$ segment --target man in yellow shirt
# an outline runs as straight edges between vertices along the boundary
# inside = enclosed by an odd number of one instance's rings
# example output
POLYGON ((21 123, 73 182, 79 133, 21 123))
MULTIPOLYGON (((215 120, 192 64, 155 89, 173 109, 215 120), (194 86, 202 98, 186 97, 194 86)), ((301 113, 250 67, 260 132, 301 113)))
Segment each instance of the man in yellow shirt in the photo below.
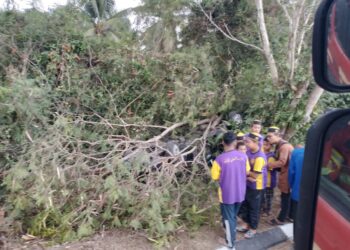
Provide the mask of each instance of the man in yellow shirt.
POLYGON ((260 142, 260 135, 256 133, 249 133, 246 137, 245 141, 248 149, 247 153, 251 168, 247 183, 247 188, 245 200, 242 205, 239 215, 245 223, 245 224, 236 229, 240 232, 245 232, 245 238, 251 238, 255 236, 259 221, 259 216, 261 201, 262 194, 264 189, 266 185, 267 171, 266 166, 267 162, 265 154, 263 153, 259 144, 260 142))

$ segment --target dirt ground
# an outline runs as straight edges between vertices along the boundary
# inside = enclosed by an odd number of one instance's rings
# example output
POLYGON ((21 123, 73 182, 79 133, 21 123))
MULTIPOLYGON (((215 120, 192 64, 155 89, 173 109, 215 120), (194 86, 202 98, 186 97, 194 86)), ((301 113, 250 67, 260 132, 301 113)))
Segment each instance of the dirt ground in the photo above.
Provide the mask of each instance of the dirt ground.
MULTIPOLYGON (((116 231, 112 231, 102 234, 98 234, 87 239, 80 241, 48 247, 44 241, 36 241, 24 243, 20 241, 7 242, 1 249, 23 249, 40 250, 44 249, 51 250, 64 250, 68 249, 77 250, 114 250, 137 249, 143 250, 162 249, 187 250, 191 249, 195 250, 210 249, 214 250, 224 245, 223 233, 215 228, 210 228, 206 226, 194 233, 183 232, 178 234, 176 238, 171 242, 170 246, 159 247, 140 234, 134 232, 116 231)), ((292 242, 288 241, 270 248, 270 250, 292 250, 292 242)))
MULTIPOLYGON (((68 243, 61 245, 49 246, 48 242, 36 239, 31 241, 25 242, 19 239, 9 239, 5 237, 0 237, 0 249, 25 249, 40 250, 44 249, 51 250, 64 250, 68 249, 81 250, 113 250, 136 249, 144 250, 159 249, 189 250, 216 249, 224 245, 224 232, 220 222, 220 214, 216 215, 216 219, 215 225, 205 225, 196 232, 189 232, 185 230, 179 230, 175 237, 171 240, 170 244, 162 247, 159 246, 150 240, 144 235, 138 232, 122 230, 113 230, 100 233, 80 241, 68 243)), ((261 232, 273 228, 267 222, 272 218, 261 217, 258 231, 261 232)), ((292 242, 288 241, 270 248, 272 250, 288 250, 292 249, 292 242)), ((272 214, 278 214, 279 194, 275 194, 272 214)), ((237 232, 237 240, 243 239, 243 235, 237 232)))
POLYGON ((286 242, 279 244, 273 247, 269 248, 269 250, 291 250, 295 249, 293 247, 293 242, 289 241, 286 241, 286 242))

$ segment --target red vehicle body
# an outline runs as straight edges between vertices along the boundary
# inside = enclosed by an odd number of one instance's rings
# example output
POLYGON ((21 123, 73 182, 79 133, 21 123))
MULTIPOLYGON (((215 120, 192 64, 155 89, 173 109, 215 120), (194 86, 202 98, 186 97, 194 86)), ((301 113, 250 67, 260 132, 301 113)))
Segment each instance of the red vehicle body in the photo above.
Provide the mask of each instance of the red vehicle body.
MULTIPOLYGON (((350 214, 350 208, 344 202, 350 194, 350 124, 344 124, 343 127, 332 131, 331 136, 327 138, 324 147, 320 185, 320 190, 317 202, 316 217, 314 232, 314 249, 350 249, 350 220, 346 213, 350 214), (342 208, 340 209, 337 203, 341 204, 342 208), (326 181, 326 185, 321 185, 326 181)), ((327 62, 328 74, 331 80, 339 84, 350 84, 350 0, 339 0, 334 2, 329 11, 328 19, 327 62)))
POLYGON ((343 31, 341 29, 337 29, 336 15, 340 8, 336 8, 336 5, 334 5, 331 10, 332 13, 329 20, 330 24, 330 31, 328 37, 328 44, 327 59, 328 67, 332 75, 335 79, 337 83, 348 84, 350 83, 350 59, 347 54, 345 49, 343 47, 339 37, 338 33, 343 31))
POLYGON ((332 207, 332 204, 330 204, 319 195, 317 207, 317 211, 314 242, 315 240, 314 249, 329 249, 340 250, 349 249, 350 225, 349 221, 342 216, 339 212, 332 207))
POLYGON ((330 130, 330 137, 326 139, 324 147, 321 175, 320 193, 318 197, 316 213, 315 235, 314 238, 315 244, 314 248, 319 249, 349 249, 350 233, 350 222, 341 211, 344 211, 350 213, 345 204, 345 209, 343 202, 350 193, 350 126, 347 124, 343 124, 346 125, 340 128, 336 127, 330 130), (342 210, 338 208, 342 206, 342 210))

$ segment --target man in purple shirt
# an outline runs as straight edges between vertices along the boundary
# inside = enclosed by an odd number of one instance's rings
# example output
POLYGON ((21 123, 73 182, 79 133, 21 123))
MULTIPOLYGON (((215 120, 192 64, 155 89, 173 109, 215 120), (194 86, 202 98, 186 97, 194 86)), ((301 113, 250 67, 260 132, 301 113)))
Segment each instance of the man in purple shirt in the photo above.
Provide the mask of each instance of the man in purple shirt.
POLYGON ((241 204, 244 200, 246 191, 246 180, 250 170, 249 162, 247 156, 243 153, 236 150, 236 136, 231 132, 226 132, 223 137, 224 152, 217 157, 213 163, 211 170, 212 179, 219 181, 219 197, 221 210, 226 232, 226 240, 229 248, 234 248, 236 232, 236 218, 241 204))

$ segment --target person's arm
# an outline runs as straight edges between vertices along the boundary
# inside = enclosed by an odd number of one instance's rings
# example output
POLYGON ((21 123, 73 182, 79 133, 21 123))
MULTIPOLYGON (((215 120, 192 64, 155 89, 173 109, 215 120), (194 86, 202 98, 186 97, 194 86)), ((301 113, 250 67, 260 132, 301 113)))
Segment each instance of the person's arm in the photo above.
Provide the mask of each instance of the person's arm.
POLYGON ((280 168, 286 165, 286 164, 288 160, 290 148, 289 148, 288 144, 285 144, 284 146, 283 144, 279 150, 279 157, 276 161, 269 163, 268 162, 268 167, 271 168, 280 168))
POLYGON ((248 158, 246 161, 246 173, 248 177, 250 173, 250 166, 248 158))
POLYGON ((211 175, 212 179, 216 181, 220 179, 220 175, 221 171, 220 165, 217 163, 218 162, 214 160, 213 163, 211 170, 211 175))
POLYGON ((253 167, 253 171, 250 171, 249 176, 250 177, 254 178, 255 179, 262 173, 264 165, 265 165, 265 161, 264 158, 260 157, 259 157, 255 159, 255 162, 253 167))
POLYGON ((292 187, 294 183, 295 179, 295 170, 296 166, 295 161, 295 153, 292 153, 291 159, 289 164, 288 175, 288 181, 290 186, 292 187))
MULTIPOLYGON (((268 162, 269 163, 274 162, 277 160, 273 157, 269 157, 268 162)), ((275 170, 273 168, 268 165, 268 170, 270 171, 275 170)))

